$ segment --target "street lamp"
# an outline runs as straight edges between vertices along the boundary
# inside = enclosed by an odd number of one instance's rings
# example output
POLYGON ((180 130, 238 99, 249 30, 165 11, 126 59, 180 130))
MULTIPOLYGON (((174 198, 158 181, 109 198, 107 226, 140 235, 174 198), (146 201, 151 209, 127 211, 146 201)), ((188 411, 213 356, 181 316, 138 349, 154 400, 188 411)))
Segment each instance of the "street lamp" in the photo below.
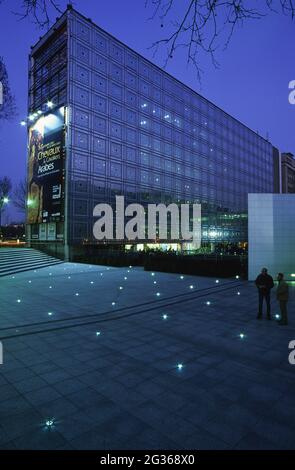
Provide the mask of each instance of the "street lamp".
POLYGON ((1 196, 0 199, 0 227, 1 229, 2 210, 5 203, 6 205, 9 201, 9 198, 6 196, 1 196))

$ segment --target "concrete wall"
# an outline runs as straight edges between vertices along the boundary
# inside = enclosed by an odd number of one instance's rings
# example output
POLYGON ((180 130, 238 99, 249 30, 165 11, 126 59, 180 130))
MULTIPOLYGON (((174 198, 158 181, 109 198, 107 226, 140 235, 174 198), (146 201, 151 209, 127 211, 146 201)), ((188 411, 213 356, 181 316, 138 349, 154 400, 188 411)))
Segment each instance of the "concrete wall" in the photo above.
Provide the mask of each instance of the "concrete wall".
POLYGON ((295 194, 248 194, 248 228, 249 250, 249 265, 248 272, 249 280, 254 280, 263 267, 267 267, 271 275, 275 276, 279 272, 284 272, 286 280, 295 280, 295 194))

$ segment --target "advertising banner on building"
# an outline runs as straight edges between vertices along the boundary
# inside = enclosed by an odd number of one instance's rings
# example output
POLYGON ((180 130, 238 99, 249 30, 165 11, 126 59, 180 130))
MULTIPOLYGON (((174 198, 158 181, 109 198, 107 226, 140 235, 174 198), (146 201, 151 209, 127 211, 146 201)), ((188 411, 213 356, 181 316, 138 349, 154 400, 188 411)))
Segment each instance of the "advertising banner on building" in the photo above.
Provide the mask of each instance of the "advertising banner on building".
POLYGON ((29 148, 28 171, 28 200, 27 223, 29 224, 54 222, 63 220, 64 214, 63 206, 64 158, 64 106, 43 116, 36 120, 29 130, 29 148))

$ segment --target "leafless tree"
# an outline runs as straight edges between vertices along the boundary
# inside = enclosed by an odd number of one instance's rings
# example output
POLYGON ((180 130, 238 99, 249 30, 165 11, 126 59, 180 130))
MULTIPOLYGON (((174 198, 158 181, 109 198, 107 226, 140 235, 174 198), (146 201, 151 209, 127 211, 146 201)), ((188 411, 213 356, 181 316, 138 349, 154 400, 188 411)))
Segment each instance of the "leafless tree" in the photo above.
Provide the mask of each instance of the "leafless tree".
POLYGON ((12 197, 12 201, 15 207, 21 212, 25 212, 26 208, 27 194, 27 181, 24 177, 24 179, 20 180, 18 184, 15 187, 13 191, 12 197))
POLYGON ((56 12, 60 14, 63 12, 60 6, 60 3, 56 0, 21 0, 20 3, 19 11, 14 11, 14 14, 18 16, 20 20, 27 18, 33 21, 38 27, 43 28, 49 28, 51 21, 51 10, 56 12))
POLYGON ((16 114, 16 108, 15 97, 11 92, 9 84, 7 71, 2 57, 0 57, 0 121, 12 119, 16 114))
POLYGON ((237 27, 249 20, 259 20, 271 13, 281 13, 295 19, 295 0, 191 0, 181 0, 182 8, 179 1, 173 0, 145 0, 146 7, 152 9, 151 19, 160 21, 160 25, 166 32, 162 38, 154 42, 151 46, 155 55, 161 47, 165 47, 165 60, 164 67, 171 60, 178 49, 182 48, 186 50, 187 63, 195 65, 199 78, 201 73, 200 62, 200 56, 202 52, 210 55, 214 66, 218 65, 216 58, 216 50, 221 47, 227 47, 237 27), (178 12, 175 12, 176 7, 178 12))
MULTIPOLYGON (((62 13, 62 11, 57 0, 19 0, 19 6, 15 7, 17 11, 12 11, 19 19, 23 19, 27 18, 32 21, 40 28, 44 28, 48 29, 50 26, 52 13, 54 12, 62 13)), ((15 98, 10 90, 6 68, 2 57, 0 57, 0 121, 13 119, 17 115, 15 98)), ((4 3, 9 0, 0 0, 0 5, 4 3)))

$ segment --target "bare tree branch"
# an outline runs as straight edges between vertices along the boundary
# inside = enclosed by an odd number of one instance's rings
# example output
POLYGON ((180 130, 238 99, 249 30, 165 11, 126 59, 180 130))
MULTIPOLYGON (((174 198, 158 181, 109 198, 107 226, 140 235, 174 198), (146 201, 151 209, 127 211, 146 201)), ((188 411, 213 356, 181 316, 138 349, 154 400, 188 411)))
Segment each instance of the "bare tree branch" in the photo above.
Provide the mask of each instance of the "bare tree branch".
POLYGON ((63 12, 57 0, 22 0, 20 8, 20 12, 12 12, 22 20, 28 18, 32 20, 38 27, 42 28, 50 28, 50 9, 54 10, 60 14, 64 13, 63 12))
POLYGON ((27 181, 24 177, 24 179, 20 180, 18 184, 15 187, 13 191, 12 197, 12 201, 15 207, 21 212, 25 212, 27 203, 27 181))
POLYGON ((159 19, 161 28, 167 27, 168 33, 163 38, 156 41, 150 46, 155 56, 163 46, 166 52, 164 63, 165 68, 179 48, 186 48, 187 63, 195 65, 199 78, 202 71, 200 67, 200 54, 204 53, 210 56, 213 64, 217 68, 216 50, 221 47, 227 47, 237 27, 249 20, 260 20, 271 12, 280 13, 287 15, 294 19, 295 15, 295 0, 252 0, 194 0, 182 1, 183 7, 181 13, 175 13, 175 8, 179 8, 179 3, 174 0, 145 0, 145 6, 152 8, 151 20, 159 19))
POLYGON ((0 90, 1 94, 0 98, 0 122, 4 120, 10 120, 14 118, 17 114, 15 99, 14 95, 11 92, 9 84, 7 70, 2 57, 0 57, 0 90))

